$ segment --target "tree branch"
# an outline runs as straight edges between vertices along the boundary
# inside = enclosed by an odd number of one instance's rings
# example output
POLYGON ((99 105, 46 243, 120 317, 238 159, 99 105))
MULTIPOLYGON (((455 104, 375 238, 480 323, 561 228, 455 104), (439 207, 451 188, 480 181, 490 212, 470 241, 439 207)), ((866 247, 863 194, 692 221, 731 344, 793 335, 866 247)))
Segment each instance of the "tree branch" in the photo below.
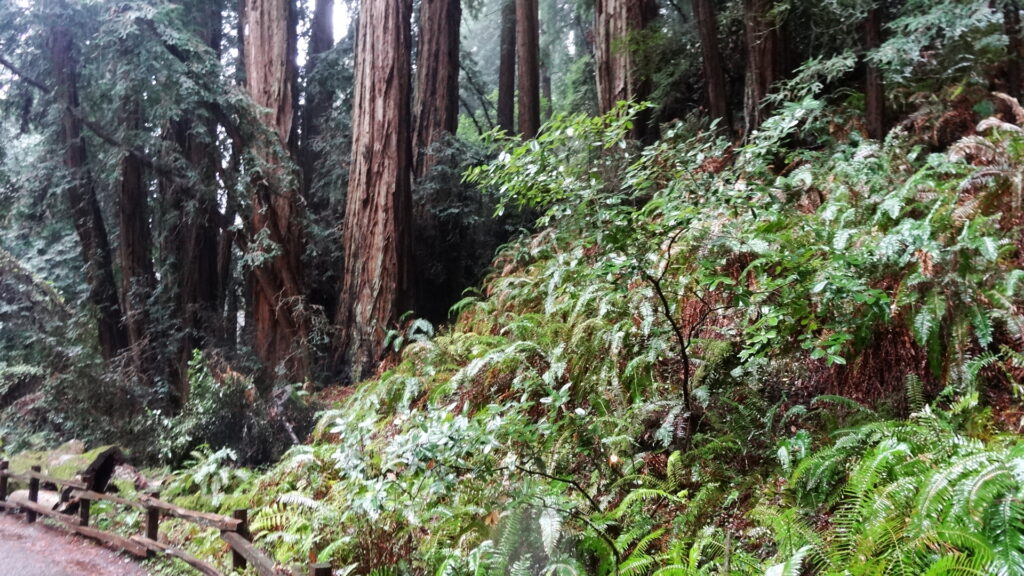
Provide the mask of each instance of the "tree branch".
POLYGON ((23 81, 48 95, 52 93, 52 89, 30 76, 7 59, 0 55, 0 64, 8 69, 23 81))
POLYGON ((482 89, 477 83, 470 72, 460 60, 460 67, 480 103, 485 119, 486 120, 490 130, 494 129, 495 125, 488 112, 488 106, 489 102, 483 93, 482 89))

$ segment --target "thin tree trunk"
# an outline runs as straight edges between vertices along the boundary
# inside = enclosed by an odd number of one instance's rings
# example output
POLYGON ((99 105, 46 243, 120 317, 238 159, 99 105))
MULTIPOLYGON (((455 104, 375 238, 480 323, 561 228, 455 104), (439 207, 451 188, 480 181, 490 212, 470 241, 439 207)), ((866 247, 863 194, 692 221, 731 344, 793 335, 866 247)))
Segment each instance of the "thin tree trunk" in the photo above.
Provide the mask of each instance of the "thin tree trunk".
POLYGON ((1020 8, 1018 0, 1008 0, 1004 7, 1004 27, 1008 40, 1007 79, 1009 95, 1020 98, 1021 94, 1022 68, 1022 48, 1021 27, 1020 8))
POLYGON ((781 78, 785 55, 783 42, 784 38, 779 24, 771 13, 775 0, 744 0, 744 17, 747 60, 745 104, 745 134, 749 135, 752 131, 757 129, 770 112, 765 106, 764 100, 768 95, 774 83, 781 78))
POLYGON ((526 138, 534 138, 540 129, 539 41, 538 0, 516 0, 516 27, 518 66, 518 90, 519 132, 526 138))
POLYGON ((541 70, 541 94, 544 105, 543 107, 542 116, 545 121, 550 120, 553 112, 552 89, 552 80, 550 72, 546 64, 541 70))
MULTIPOLYGON (((881 73, 876 65, 872 64, 869 60, 865 60, 866 127, 870 137, 880 141, 885 135, 885 98, 884 87, 881 73)), ((864 50, 869 52, 878 48, 881 44, 882 20, 880 8, 874 8, 868 12, 864 25, 864 50)))
POLYGON ((458 127, 459 81, 459 50, 461 11, 461 0, 420 0, 419 41, 414 109, 414 173, 418 179, 429 173, 434 161, 429 149, 447 133, 454 136, 458 127))
MULTIPOLYGON (((641 102, 649 96, 650 84, 640 65, 635 45, 635 34, 643 30, 657 14, 656 4, 649 0, 597 0, 595 11, 596 75, 599 113, 607 113, 620 101, 641 102)), ((639 139, 645 135, 648 119, 646 114, 634 122, 633 137, 639 139)))
MULTIPOLYGON (((308 371, 308 363, 304 350, 308 333, 306 317, 301 310, 304 298, 300 276, 302 248, 299 195, 288 150, 294 138, 294 99, 296 76, 296 45, 294 5, 291 0, 247 0, 245 9, 246 23, 245 51, 246 87, 256 104, 267 111, 262 118, 263 123, 277 135, 277 142, 266 142, 260 152, 266 167, 254 175, 250 184, 252 193, 251 238, 266 247, 268 241, 275 248, 252 271, 255 278, 252 293, 255 348, 268 376, 282 366, 291 379, 304 378, 308 371)), ((263 250, 260 246, 249 245, 249 250, 263 250)))
POLYGON ((714 0, 693 0, 693 9, 698 28, 702 51, 702 65, 708 109, 713 119, 720 119, 726 130, 731 130, 731 119, 728 102, 728 95, 725 81, 724 68, 718 42, 717 20, 714 0))
POLYGON ((80 120, 73 112, 79 105, 77 82, 77 65, 74 59, 71 32, 62 25, 51 28, 50 53, 56 77, 56 97, 60 105, 62 124, 59 134, 59 141, 64 150, 64 164, 71 179, 66 188, 66 197, 80 244, 82 258, 85 265, 89 300, 97 316, 98 338, 101 354, 105 360, 111 360, 128 346, 128 336, 123 324, 117 289, 113 274, 111 250, 94 183, 87 167, 87 153, 80 120))
POLYGON ((359 380, 371 373, 383 356, 385 335, 410 300, 411 208, 410 179, 411 150, 409 101, 410 91, 410 20, 413 0, 362 0, 359 19, 353 125, 352 159, 343 236, 344 250, 344 271, 337 323, 340 334, 336 352, 336 363, 349 368, 353 380, 359 380))
POLYGON ((516 73, 516 0, 505 0, 502 7, 501 20, 500 55, 498 90, 497 118, 499 127, 507 133, 512 135, 515 131, 515 95, 516 73))

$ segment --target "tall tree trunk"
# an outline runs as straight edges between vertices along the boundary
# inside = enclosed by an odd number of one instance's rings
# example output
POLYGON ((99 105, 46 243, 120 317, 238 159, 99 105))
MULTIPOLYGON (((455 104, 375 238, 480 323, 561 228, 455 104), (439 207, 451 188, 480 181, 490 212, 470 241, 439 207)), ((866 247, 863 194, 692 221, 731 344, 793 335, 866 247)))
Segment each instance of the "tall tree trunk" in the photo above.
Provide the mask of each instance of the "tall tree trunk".
MULTIPOLYGON (((650 84, 639 64, 634 44, 636 33, 642 31, 657 14, 656 4, 651 0, 597 0, 595 11, 596 75, 599 113, 607 113, 620 101, 642 102, 649 96, 650 84)), ((632 136, 639 139, 645 135, 649 116, 645 114, 634 122, 632 136)))
POLYGON ((718 44, 717 20, 714 0, 693 0, 693 9, 698 28, 702 52, 702 67, 705 86, 705 93, 710 114, 713 119, 720 119, 726 129, 731 131, 731 120, 722 59, 718 44))
POLYGON ((353 381, 362 379, 373 370, 382 357, 385 334, 410 300, 411 204, 410 185, 411 144, 409 103, 410 87, 410 20, 413 0, 362 0, 359 18, 353 125, 352 159, 343 236, 344 250, 344 270, 337 322, 339 330, 336 361, 349 367, 353 381))
POLYGON ((749 136, 752 131, 757 129, 769 113, 763 102, 769 93, 774 83, 781 78, 786 57, 784 45, 784 38, 780 24, 772 13, 775 0, 745 0, 743 5, 747 59, 745 105, 745 134, 749 136))
POLYGON ((59 102, 62 126, 59 132, 59 141, 64 150, 64 164, 71 179, 66 188, 66 197, 79 241, 89 289, 88 298, 97 316, 98 338, 101 354, 105 360, 111 360, 128 346, 128 336, 122 321, 121 311, 112 265, 112 257, 107 233, 93 180, 87 166, 87 153, 80 119, 75 113, 79 106, 77 82, 77 64, 74 58, 71 32, 63 26, 54 26, 50 32, 50 53, 56 77, 56 97, 59 102))
POLYGON ((296 74, 295 12, 292 0, 247 0, 245 9, 246 25, 245 50, 246 88, 256 104, 266 110, 261 121, 276 134, 277 142, 267 142, 260 151, 265 168, 254 175, 250 184, 252 193, 251 238, 256 246, 250 244, 249 249, 262 251, 268 240, 274 249, 252 271, 254 278, 252 302, 256 352, 269 375, 281 365, 292 379, 305 377, 308 371, 308 363, 304 350, 308 333, 306 319, 301 310, 304 298, 300 278, 302 246, 299 197, 289 153, 295 130, 293 123, 296 74))
POLYGON ((1019 98, 1021 94, 1022 68, 1022 52, 1024 48, 1021 36, 1021 27, 1020 6, 1018 0, 1007 0, 1004 9, 1004 29, 1008 39, 1007 80, 1009 92, 1011 96, 1019 98))
MULTIPOLYGON (((881 72, 876 65, 865 59, 865 87, 866 109, 866 125, 869 137, 879 140, 885 137, 885 95, 881 72)), ((869 11, 864 23, 864 48, 866 52, 873 51, 881 45, 882 24, 881 8, 874 8, 869 11)))
POLYGON ((539 17, 537 0, 516 0, 516 29, 518 64, 518 90, 519 132, 526 138, 535 138, 540 128, 539 84, 539 17))
POLYGON ((515 106, 516 63, 516 0, 505 0, 502 6, 501 19, 500 56, 498 87, 497 119, 499 127, 508 134, 514 134, 515 106))
MULTIPOLYGON (((144 376, 152 370, 153 366, 148 365, 148 305, 155 285, 148 203, 148 188, 142 163, 136 155, 125 154, 121 161, 121 177, 118 207, 120 237, 119 252, 122 286, 122 304, 129 341, 131 346, 133 366, 139 376, 144 376)), ((138 102, 131 101, 126 105, 125 114, 128 127, 136 131, 142 129, 138 102)))
MULTIPOLYGON (((162 180, 160 185, 167 202, 172 225, 162 242, 164 252, 170 256, 169 273, 161 275, 161 282, 166 285, 166 291, 174 295, 173 314, 178 321, 179 331, 170 370, 174 388, 174 400, 180 407, 187 401, 189 394, 188 365, 195 349, 207 345, 207 336, 222 332, 221 302, 218 257, 221 232, 218 222, 220 218, 217 196, 219 159, 217 123, 210 118, 199 114, 192 113, 172 122, 164 137, 173 141, 199 177, 191 186, 162 180)), ((185 5, 191 16, 190 28, 203 44, 220 54, 223 0, 191 0, 185 5)))
POLYGON ((458 124, 459 85, 459 57, 461 10, 461 0, 421 0, 419 23, 419 45, 417 55, 417 73, 414 108, 414 173, 417 178, 421 178, 429 172, 433 164, 433 155, 428 151, 445 133, 455 135, 458 124))
MULTIPOLYGON (((310 40, 308 48, 308 62, 305 70, 306 88, 305 92, 306 100, 302 117, 302 164, 304 180, 304 186, 308 200, 313 202, 313 198, 309 193, 311 186, 315 179, 316 169, 321 157, 315 146, 316 141, 322 136, 323 126, 329 115, 334 95, 329 90, 317 77, 317 69, 324 54, 334 46, 333 16, 334 0, 316 0, 311 25, 310 40)), ((327 206, 311 206, 311 211, 320 211, 327 206)))

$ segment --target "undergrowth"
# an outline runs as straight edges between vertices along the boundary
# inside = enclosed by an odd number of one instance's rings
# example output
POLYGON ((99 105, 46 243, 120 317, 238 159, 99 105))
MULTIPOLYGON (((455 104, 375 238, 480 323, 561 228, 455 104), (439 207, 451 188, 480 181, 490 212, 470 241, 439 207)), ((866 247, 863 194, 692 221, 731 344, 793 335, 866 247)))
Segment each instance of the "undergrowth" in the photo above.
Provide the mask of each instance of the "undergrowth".
MULTIPOLYGON (((897 128, 882 143, 835 131, 847 113, 811 96, 787 104, 742 148, 725 141, 704 125, 667 126, 659 142, 643 148, 623 143, 635 109, 622 106, 606 117, 557 117, 534 142, 506 145, 496 160, 466 176, 485 188, 501 191, 501 210, 523 205, 540 213, 541 231, 502 247, 490 278, 453 308, 457 322, 436 332, 410 325, 410 337, 393 339, 402 359, 377 378, 358 386, 335 408, 322 413, 310 444, 294 447, 269 472, 222 482, 227 501, 255 500, 252 528, 257 540, 285 564, 331 561, 342 574, 591 574, 624 576, 722 574, 1024 574, 1024 446, 1019 439, 1022 357, 1020 215, 1024 112, 1002 94, 985 97, 999 117, 981 118, 977 131, 940 152, 897 128)), ((209 455, 184 475, 210 482, 209 455)), ((193 552, 222 554, 212 539, 193 539, 193 552)), ((201 494, 200 480, 177 495, 201 494)))

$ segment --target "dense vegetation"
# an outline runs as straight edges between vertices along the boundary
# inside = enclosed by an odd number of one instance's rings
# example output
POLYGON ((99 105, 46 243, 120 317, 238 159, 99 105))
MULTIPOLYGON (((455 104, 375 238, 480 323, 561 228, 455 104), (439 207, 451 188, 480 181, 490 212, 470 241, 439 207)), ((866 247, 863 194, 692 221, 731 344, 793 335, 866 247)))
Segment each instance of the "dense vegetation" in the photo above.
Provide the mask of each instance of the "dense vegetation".
MULTIPOLYGON (((518 128, 513 130, 498 68, 509 10, 506 2, 467 3, 463 21, 493 44, 462 39, 459 122, 406 160, 393 132, 368 130, 350 94, 378 95, 376 114, 385 116, 408 85, 395 75, 359 80, 406 58, 413 39, 372 27, 377 49, 342 38, 301 74, 303 111, 330 93, 325 111, 282 141, 247 92, 233 89, 244 13, 224 6, 214 19, 226 38, 199 47, 192 14, 174 3, 97 1, 32 8, 4 3, 0 57, 22 41, 0 92, 7 146, 0 150, 0 272, 0 448, 12 453, 76 438, 125 446, 163 497, 211 512, 251 505, 254 539, 286 566, 327 560, 339 574, 687 576, 705 574, 1024 574, 1024 312, 1024 108, 1021 103, 1019 7, 1013 2, 946 0, 939 2, 668 2, 641 15, 630 2, 542 2, 538 65, 546 96, 524 108, 521 59, 518 128), (79 257, 81 221, 57 200, 91 171, 98 211, 109 216, 124 206, 129 158, 143 158, 142 196, 151 204, 149 270, 131 282, 132 257, 118 251, 115 288, 129 345, 107 354, 92 259, 79 257), (82 141, 105 150, 76 167, 51 154, 67 145, 53 134, 75 117, 49 93, 44 50, 60 46, 53 21, 81 25, 83 104, 118 125, 116 136, 94 128, 82 141), (420 298, 388 300, 385 307, 409 304, 366 344, 360 284, 350 274, 361 255, 386 269, 394 253, 337 226, 348 218, 408 234, 415 258, 378 277, 400 279, 407 264, 420 298), (201 214, 234 222, 210 227, 219 293, 198 296, 180 244, 210 224, 201 214), (301 295, 282 297, 261 336, 260 274, 302 269, 301 295), (302 238, 290 249, 287 232, 259 227, 279 198, 302 198, 290 224, 302 238), (390 191, 383 213, 345 211, 349 189, 390 191), (367 139, 389 158, 349 178, 367 139), (753 50, 771 36, 791 63, 753 50), (415 209, 403 204, 401 179, 411 174, 415 209), (350 73, 358 46, 373 64, 350 73), (202 161, 211 153, 224 160, 204 175, 202 161), (144 94, 141 117, 131 114, 132 95, 144 94), (615 40, 618 17, 636 28, 615 40), (534 113, 547 120, 529 137, 534 113)), ((169 521, 163 537, 223 565, 228 553, 215 532, 169 521)), ((94 513, 102 527, 136 531, 142 518, 101 504, 94 513)), ((353 30, 402 18, 407 3, 380 1, 353 30)), ((313 56, 320 4, 286 2, 310 31, 305 50, 313 56)), ((416 58, 448 43, 425 28, 428 1, 422 0, 416 58)), ((113 246, 123 250, 134 221, 119 213, 113 246)), ((153 569, 171 575, 181 567, 160 559, 153 569)), ((118 490, 131 494, 143 485, 121 479, 118 490)))

